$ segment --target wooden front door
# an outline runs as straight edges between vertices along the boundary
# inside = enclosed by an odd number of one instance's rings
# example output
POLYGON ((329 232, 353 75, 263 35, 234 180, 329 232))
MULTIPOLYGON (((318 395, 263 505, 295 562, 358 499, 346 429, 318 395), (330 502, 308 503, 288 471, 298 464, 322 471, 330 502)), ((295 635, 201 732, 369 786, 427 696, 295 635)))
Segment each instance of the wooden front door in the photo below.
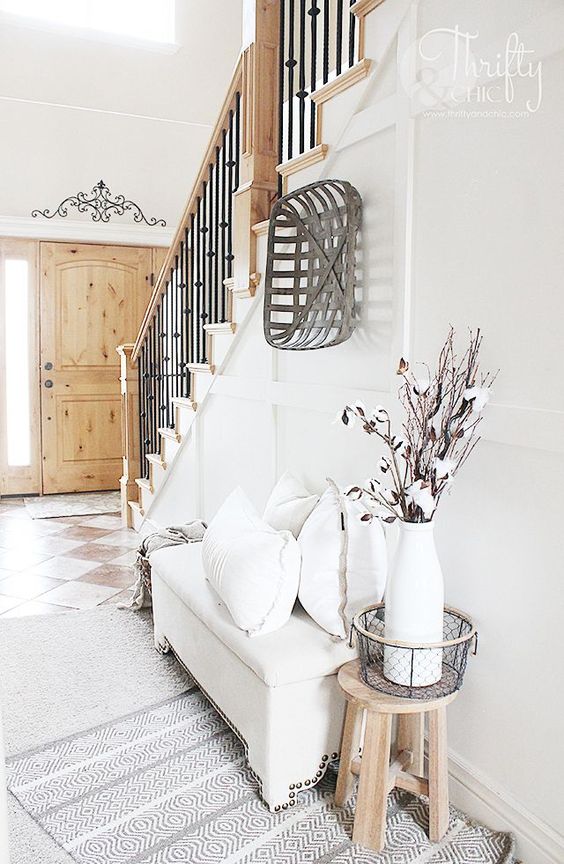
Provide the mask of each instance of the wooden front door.
POLYGON ((115 349, 120 344, 134 341, 150 294, 151 249, 42 242, 40 252, 41 358, 41 416, 43 455, 43 493, 53 493, 117 489, 122 471, 119 359, 115 349))

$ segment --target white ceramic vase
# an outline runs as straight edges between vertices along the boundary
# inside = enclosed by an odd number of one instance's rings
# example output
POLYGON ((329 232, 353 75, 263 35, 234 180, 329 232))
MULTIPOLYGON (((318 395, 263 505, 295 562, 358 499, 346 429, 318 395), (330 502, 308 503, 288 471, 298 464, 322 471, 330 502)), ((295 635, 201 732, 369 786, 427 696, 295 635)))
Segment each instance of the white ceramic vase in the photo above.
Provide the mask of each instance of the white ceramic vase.
MULTIPOLYGON (((443 621, 444 591, 443 576, 434 541, 434 521, 424 523, 401 522, 399 543, 389 573, 385 596, 385 638, 393 640, 421 644, 442 642, 443 637, 443 621)), ((406 686, 426 686, 436 683, 442 676, 442 649, 438 648, 413 651, 385 645, 384 654, 384 675, 389 681, 406 686)))

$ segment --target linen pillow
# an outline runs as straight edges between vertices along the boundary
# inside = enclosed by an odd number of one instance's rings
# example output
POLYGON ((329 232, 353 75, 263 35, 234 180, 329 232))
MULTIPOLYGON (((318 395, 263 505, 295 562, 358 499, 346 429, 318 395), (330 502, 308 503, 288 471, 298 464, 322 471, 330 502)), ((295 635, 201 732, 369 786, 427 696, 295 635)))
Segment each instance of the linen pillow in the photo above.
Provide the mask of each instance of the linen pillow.
POLYGON ((227 498, 205 532, 202 547, 202 558, 207 579, 229 611, 236 625, 253 637, 279 629, 288 621, 296 600, 299 582, 301 555, 297 542, 289 531, 277 531, 261 519, 242 490, 238 487, 227 498))
POLYGON ((364 509, 360 503, 342 495, 334 483, 329 480, 329 486, 305 523, 299 537, 302 559, 301 577, 298 597, 305 610, 321 627, 334 636, 347 639, 352 617, 364 607, 381 601, 384 593, 387 569, 387 554, 385 538, 381 524, 375 519, 368 523, 359 521, 364 509))
POLYGON ((277 530, 289 530, 297 538, 306 520, 319 500, 319 496, 311 494, 296 477, 286 471, 275 486, 267 502, 263 516, 264 521, 277 530))

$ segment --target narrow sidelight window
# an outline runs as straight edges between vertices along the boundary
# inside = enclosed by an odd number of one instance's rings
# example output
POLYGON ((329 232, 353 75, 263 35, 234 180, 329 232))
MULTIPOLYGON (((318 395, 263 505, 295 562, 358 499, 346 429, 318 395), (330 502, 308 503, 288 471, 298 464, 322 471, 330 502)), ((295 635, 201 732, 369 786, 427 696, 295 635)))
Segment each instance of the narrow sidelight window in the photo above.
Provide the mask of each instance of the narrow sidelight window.
POLYGON ((5 260, 5 326, 6 382, 5 403, 7 423, 7 460, 9 466, 29 466, 31 461, 30 394, 29 386, 30 378, 29 360, 30 342, 29 266, 27 260, 9 259, 5 260))

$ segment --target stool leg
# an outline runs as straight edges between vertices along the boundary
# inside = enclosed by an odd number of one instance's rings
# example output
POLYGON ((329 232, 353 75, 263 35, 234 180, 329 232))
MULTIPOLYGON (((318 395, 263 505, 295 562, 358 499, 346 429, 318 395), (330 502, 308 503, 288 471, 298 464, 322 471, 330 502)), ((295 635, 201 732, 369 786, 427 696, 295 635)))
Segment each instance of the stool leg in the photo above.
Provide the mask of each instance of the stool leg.
POLYGON ((410 750, 413 755, 412 762, 408 770, 415 775, 422 777, 424 773, 424 712, 413 714, 408 714, 398 715, 397 738, 396 744, 398 753, 404 750, 410 750))
POLYGON ((446 708, 442 707, 429 713, 429 837, 432 842, 438 842, 447 831, 449 818, 448 777, 446 708))
POLYGON ((351 762, 358 754, 363 709, 357 702, 348 701, 342 739, 339 771, 335 795, 335 804, 343 807, 352 794, 354 782, 354 776, 351 770, 351 762))
POLYGON ((368 712, 361 765, 359 789, 357 800, 352 841, 375 851, 381 851, 385 844, 387 800, 389 781, 389 765, 392 715, 368 712))

